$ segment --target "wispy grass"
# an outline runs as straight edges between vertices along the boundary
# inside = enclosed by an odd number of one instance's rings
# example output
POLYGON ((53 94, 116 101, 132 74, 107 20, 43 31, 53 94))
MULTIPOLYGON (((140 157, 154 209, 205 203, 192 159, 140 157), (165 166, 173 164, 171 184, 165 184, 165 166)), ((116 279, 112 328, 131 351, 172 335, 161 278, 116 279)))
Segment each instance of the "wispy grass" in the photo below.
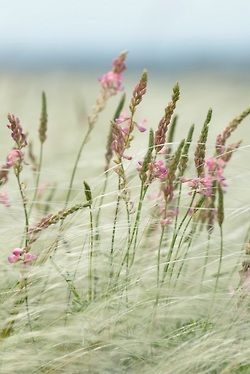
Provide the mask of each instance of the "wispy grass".
POLYGON ((193 125, 177 138, 180 115, 176 117, 181 90, 177 84, 158 124, 149 127, 146 132, 142 114, 148 87, 147 73, 143 72, 132 93, 121 94, 126 54, 121 54, 113 63, 112 70, 100 77, 101 93, 88 119, 88 128, 82 139, 71 172, 63 186, 57 180, 57 170, 48 174, 53 168, 42 159, 48 145, 45 134, 49 137, 45 94, 43 94, 40 130, 40 152, 33 149, 34 157, 40 160, 35 177, 32 163, 27 163, 27 143, 31 142, 17 119, 12 130, 14 145, 6 132, 6 141, 12 149, 0 169, 1 189, 11 196, 11 205, 6 204, 6 195, 1 195, 2 245, 7 249, 1 254, 0 331, 0 373, 7 373, 181 373, 248 373, 250 369, 249 354, 249 294, 250 290, 249 231, 249 205, 242 205, 240 188, 245 188, 245 184, 233 186, 239 178, 245 178, 247 171, 240 176, 235 168, 233 160, 247 157, 248 145, 240 142, 228 143, 232 134, 249 113, 248 109, 236 117, 215 140, 208 138, 210 128, 216 127, 209 109, 203 127, 193 125), (110 130, 107 143, 103 139, 103 171, 89 180, 80 167, 81 157, 87 158, 88 167, 93 167, 85 144, 90 141, 95 145, 94 127, 98 126, 98 118, 110 98, 116 95, 121 96, 110 122, 110 130), (144 149, 137 144, 146 144, 145 137, 149 143, 144 149))

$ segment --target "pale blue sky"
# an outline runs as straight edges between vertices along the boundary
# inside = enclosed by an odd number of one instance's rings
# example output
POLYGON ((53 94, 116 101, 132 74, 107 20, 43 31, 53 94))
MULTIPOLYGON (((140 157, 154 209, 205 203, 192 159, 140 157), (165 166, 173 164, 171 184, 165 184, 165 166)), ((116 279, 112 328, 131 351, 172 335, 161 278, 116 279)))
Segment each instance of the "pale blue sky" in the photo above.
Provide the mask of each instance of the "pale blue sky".
POLYGON ((239 50, 248 53, 250 42, 250 0, 122 0, 41 0, 0 0, 0 48, 2 52, 6 50, 18 51, 23 50, 61 52, 79 50, 85 50, 102 51, 107 54, 126 49, 132 51, 143 51, 147 53, 167 54, 176 51, 210 50, 215 53, 225 49, 229 52, 235 53, 239 50))

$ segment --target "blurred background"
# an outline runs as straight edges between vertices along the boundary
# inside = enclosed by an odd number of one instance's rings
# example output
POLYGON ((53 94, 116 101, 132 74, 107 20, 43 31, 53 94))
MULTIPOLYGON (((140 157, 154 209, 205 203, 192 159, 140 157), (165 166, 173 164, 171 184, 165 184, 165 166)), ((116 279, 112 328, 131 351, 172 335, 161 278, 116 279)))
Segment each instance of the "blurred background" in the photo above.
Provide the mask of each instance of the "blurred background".
MULTIPOLYGON (((112 59, 125 49, 129 51, 124 85, 129 96, 143 69, 147 68, 149 75, 148 94, 141 106, 138 116, 148 119, 148 126, 156 127, 170 96, 174 82, 179 81, 181 89, 181 98, 177 110, 180 115, 178 138, 183 137, 192 123, 200 126, 203 122, 209 107, 213 107, 214 113, 210 135, 212 139, 234 117, 250 105, 250 0, 127 0, 123 2, 115 0, 45 0, 41 1, 23 0, 0 0, 0 146, 0 161, 3 162, 11 143, 6 140, 9 134, 5 126, 7 113, 12 112, 20 117, 24 127, 36 144, 42 90, 46 92, 48 100, 49 126, 46 156, 49 161, 53 158, 53 167, 47 166, 47 175, 53 175, 55 168, 60 164, 63 158, 65 170, 57 168, 58 173, 70 169, 83 131, 86 127, 86 117, 95 101, 99 91, 98 77, 110 69, 112 59)), ((95 130, 87 154, 101 173, 104 148, 103 138, 106 134, 117 103, 119 98, 113 98, 95 130)), ((235 139, 244 138, 244 147, 239 151, 238 165, 236 156, 235 166, 239 175, 247 175, 247 165, 241 161, 246 160, 249 138, 249 119, 240 128, 235 139)), ((81 161, 81 167, 88 165, 88 158, 81 161)))

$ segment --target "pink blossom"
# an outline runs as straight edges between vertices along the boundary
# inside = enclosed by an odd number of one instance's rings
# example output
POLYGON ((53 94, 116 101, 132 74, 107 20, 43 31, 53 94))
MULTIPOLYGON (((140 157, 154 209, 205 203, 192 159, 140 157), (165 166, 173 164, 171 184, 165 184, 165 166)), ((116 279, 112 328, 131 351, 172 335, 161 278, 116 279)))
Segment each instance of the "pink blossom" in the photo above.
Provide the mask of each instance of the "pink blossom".
POLYGON ((222 186, 220 187, 225 187, 226 185, 225 178, 223 175, 224 168, 226 164, 226 163, 223 159, 219 158, 215 158, 211 157, 205 161, 205 165, 207 169, 210 176, 222 186))
POLYGON ((21 161, 23 155, 21 151, 17 149, 13 149, 12 152, 11 150, 7 157, 7 166, 10 167, 14 166, 15 165, 21 161))
MULTIPOLYGON (((159 161, 154 161, 149 163, 147 167, 146 175, 147 177, 147 183, 151 183, 153 180, 158 179, 163 180, 167 177, 168 173, 168 171, 164 164, 165 163, 161 160, 157 160, 159 161)), ((143 162, 141 161, 138 162, 137 170, 140 172, 142 171, 143 162)))
POLYGON ((168 171, 164 164, 165 163, 161 160, 160 160, 150 163, 148 168, 150 173, 153 179, 154 178, 165 179, 168 174, 168 171))
POLYGON ((125 61, 127 53, 121 53, 117 58, 113 60, 112 66, 112 70, 109 71, 102 76, 99 80, 103 89, 111 96, 116 94, 124 88, 122 86, 123 76, 122 74, 126 68, 126 66, 125 61))
POLYGON ((99 80, 103 89, 108 90, 109 90, 112 95, 116 94, 117 93, 123 89, 122 84, 123 77, 122 74, 118 73, 115 73, 114 71, 110 71, 106 73, 105 73, 99 80))
POLYGON ((127 112, 121 112, 121 113, 118 118, 115 119, 116 124, 121 124, 129 120, 131 118, 125 113, 127 112))
POLYGON ((205 160, 205 164, 204 175, 199 177, 192 178, 188 178, 182 177, 181 180, 183 183, 187 183, 191 190, 191 191, 195 191, 205 196, 211 196, 213 191, 213 182, 219 183, 222 188, 226 186, 225 178, 223 174, 225 163, 222 159, 212 157, 205 160))
MULTIPOLYGON (((191 190, 192 191, 196 191, 196 192, 201 194, 205 196, 211 196, 212 194, 213 178, 212 180, 211 176, 205 176, 207 177, 203 177, 187 178, 183 177, 179 180, 184 183, 187 183, 191 190)), ((190 193, 191 194, 193 192, 190 192, 190 193)))
POLYGON ((8 261, 11 263, 15 263, 19 261, 23 261, 24 264, 26 264, 30 263, 35 260, 36 260, 37 256, 29 252, 25 252, 24 249, 20 248, 14 248, 10 256, 8 256, 8 261))
POLYGON ((126 112, 122 112, 118 118, 115 121, 116 124, 120 125, 120 126, 122 130, 126 135, 133 131, 135 125, 140 132, 145 132, 146 130, 145 123, 146 125, 147 120, 145 119, 138 123, 134 121, 132 123, 132 121, 131 117, 126 114, 126 112))
POLYGON ((37 258, 37 256, 29 252, 25 253, 24 254, 24 261, 25 265, 26 263, 30 263, 36 260, 37 258))
POLYGON ((0 204, 2 204, 6 207, 10 207, 9 197, 8 196, 7 192, 0 192, 0 204))
POLYGON ((19 248, 15 248, 14 250, 13 248, 12 254, 8 257, 8 261, 11 263, 15 263, 19 261, 20 260, 23 253, 23 249, 19 248))
POLYGON ((137 128, 140 132, 145 132, 146 130, 145 124, 147 123, 147 120, 145 119, 143 120, 139 123, 135 123, 135 124, 137 128))

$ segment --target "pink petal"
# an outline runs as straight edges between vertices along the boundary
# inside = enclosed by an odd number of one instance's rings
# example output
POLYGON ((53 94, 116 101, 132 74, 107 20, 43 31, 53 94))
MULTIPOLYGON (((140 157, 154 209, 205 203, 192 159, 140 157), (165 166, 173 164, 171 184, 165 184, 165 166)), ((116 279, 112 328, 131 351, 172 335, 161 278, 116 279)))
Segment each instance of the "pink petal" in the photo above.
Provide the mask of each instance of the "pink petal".
POLYGON ((16 263, 20 258, 16 256, 13 254, 9 256, 8 255, 8 259, 9 263, 16 263))

